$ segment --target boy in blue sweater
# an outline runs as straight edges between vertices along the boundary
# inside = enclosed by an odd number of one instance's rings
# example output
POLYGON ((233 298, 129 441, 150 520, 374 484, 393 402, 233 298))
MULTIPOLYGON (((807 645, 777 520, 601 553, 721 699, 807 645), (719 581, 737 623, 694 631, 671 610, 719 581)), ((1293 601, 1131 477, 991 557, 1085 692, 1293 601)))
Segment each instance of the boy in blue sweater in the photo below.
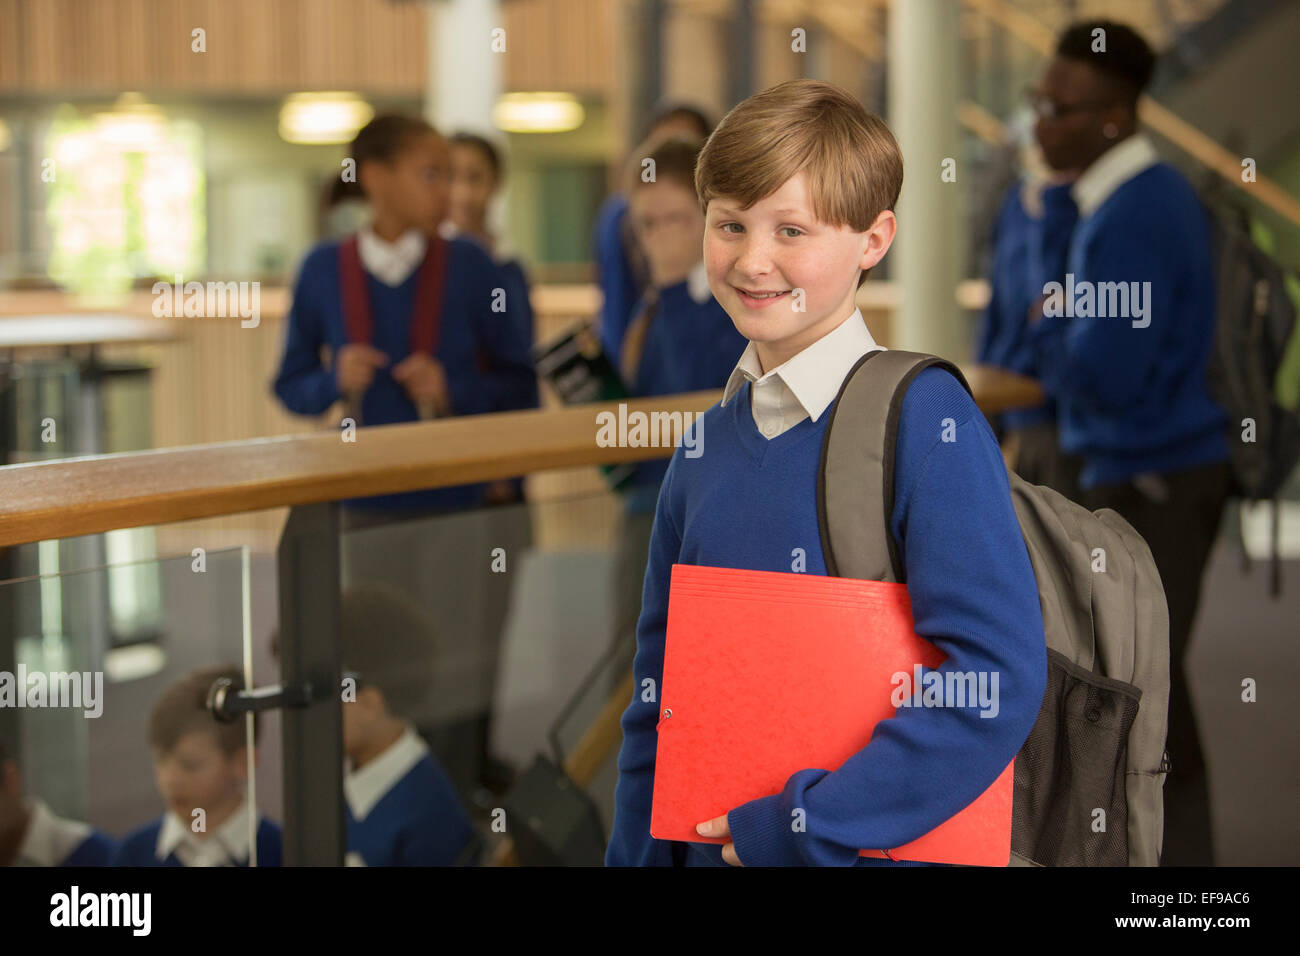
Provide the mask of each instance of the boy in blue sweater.
POLYGON ((249 866, 251 859, 249 812, 255 816, 257 866, 281 866, 282 855, 281 828, 260 816, 247 802, 247 750, 244 720, 218 724, 207 708, 208 692, 218 679, 229 678, 237 689, 243 686, 242 671, 233 666, 194 671, 169 686, 156 701, 149 719, 149 743, 154 755, 157 786, 168 809, 162 817, 127 834, 113 863, 118 866, 249 866))
POLYGON ((16 759, 0 738, 0 866, 29 866, 58 867, 108 866, 117 850, 116 840, 85 823, 59 817, 39 798, 24 798, 21 772, 16 759))
POLYGON ((475 862, 479 842, 449 778, 409 722, 433 687, 434 624, 400 590, 385 584, 369 583, 352 587, 342 596, 340 630, 343 664, 353 684, 344 684, 343 723, 344 749, 349 768, 344 780, 348 864, 370 866, 443 866, 475 862))
POLYGON ((1043 316, 1033 330, 1043 384, 1058 404, 1062 447, 1083 459, 1081 503, 1092 509, 1113 508, 1145 538, 1160 573, 1169 610, 1170 694, 1167 746, 1172 767, 1165 785, 1164 865, 1212 865, 1208 784, 1183 664, 1199 600, 1201 580, 1229 490, 1227 415, 1208 392, 1207 368, 1215 337, 1215 292, 1209 227, 1203 208, 1186 178, 1159 157, 1137 125, 1137 101, 1155 69, 1154 55, 1144 40, 1128 27, 1107 20, 1076 24, 1063 33, 1034 98, 1039 114, 1036 135, 1051 168, 1082 170, 1065 200, 1078 210, 1062 269, 1048 252, 1039 258, 1055 271, 1042 275, 1043 316))
POLYGON ((727 838, 725 845, 658 841, 649 836, 659 696, 644 689, 661 686, 670 571, 674 563, 789 572, 795 548, 804 553, 806 573, 825 574, 816 506, 819 454, 830 407, 850 367, 875 345, 854 302, 857 287, 893 241, 902 159, 889 129, 848 94, 823 82, 795 79, 743 101, 723 120, 700 155, 695 186, 707 220, 704 249, 710 287, 748 343, 719 403, 693 426, 707 434, 706 454, 687 459, 680 447, 671 459, 658 501, 634 665, 637 693, 625 714, 609 865, 897 865, 858 854, 860 849, 895 849, 936 827, 987 789, 1018 751, 1038 715, 1046 680, 1045 642, 1035 579, 1010 498, 1007 474, 991 429, 962 386, 946 372, 929 368, 918 375, 904 397, 897 441, 896 502, 889 526, 902 558, 917 631, 948 655, 941 668, 998 674, 1001 694, 998 717, 982 720, 974 707, 905 708, 878 726, 869 744, 836 770, 800 769, 777 794, 761 794, 717 819, 699 822, 700 835, 727 838), (791 827, 795 810, 803 810, 804 829, 791 827))

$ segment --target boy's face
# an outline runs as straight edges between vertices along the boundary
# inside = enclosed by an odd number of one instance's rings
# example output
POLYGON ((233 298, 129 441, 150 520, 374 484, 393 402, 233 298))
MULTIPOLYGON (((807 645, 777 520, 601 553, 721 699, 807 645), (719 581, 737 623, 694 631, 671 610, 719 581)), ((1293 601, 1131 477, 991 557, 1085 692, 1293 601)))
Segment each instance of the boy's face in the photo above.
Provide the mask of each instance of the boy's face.
POLYGON ((652 283, 660 289, 683 281, 700 260, 705 221, 694 192, 671 180, 663 179, 656 182, 638 184, 629 195, 629 218, 635 234, 646 256, 652 283))
POLYGON ((373 686, 363 686, 357 690, 355 700, 344 701, 342 708, 343 749, 346 756, 355 757, 368 747, 374 734, 374 729, 387 714, 385 702, 381 692, 373 686))
POLYGON ((805 176, 799 172, 777 190, 745 210, 726 196, 708 202, 704 252, 711 290, 742 335, 754 342, 764 372, 770 371, 839 326, 853 311, 860 270, 874 266, 887 251, 895 231, 894 213, 883 211, 867 232, 856 232, 847 226, 831 226, 815 218, 805 176))
POLYGON ((215 733, 195 729, 182 735, 172 750, 166 753, 155 752, 155 770, 158 789, 169 810, 173 812, 189 827, 193 821, 192 811, 199 807, 205 811, 207 828, 209 833, 233 812, 243 797, 243 788, 247 778, 246 751, 243 747, 229 754, 222 751, 215 733))

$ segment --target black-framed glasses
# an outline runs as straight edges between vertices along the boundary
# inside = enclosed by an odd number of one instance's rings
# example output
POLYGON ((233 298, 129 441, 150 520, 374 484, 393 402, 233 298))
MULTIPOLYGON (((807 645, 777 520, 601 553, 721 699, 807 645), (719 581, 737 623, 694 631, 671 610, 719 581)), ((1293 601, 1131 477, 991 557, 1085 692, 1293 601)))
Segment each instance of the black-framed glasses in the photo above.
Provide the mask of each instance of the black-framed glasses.
POLYGON ((1041 91, 1033 88, 1025 88, 1024 93, 1025 100, 1037 117, 1049 120, 1056 120, 1075 113, 1107 108, 1110 104, 1098 102, 1085 102, 1073 104, 1065 104, 1057 102, 1041 91))

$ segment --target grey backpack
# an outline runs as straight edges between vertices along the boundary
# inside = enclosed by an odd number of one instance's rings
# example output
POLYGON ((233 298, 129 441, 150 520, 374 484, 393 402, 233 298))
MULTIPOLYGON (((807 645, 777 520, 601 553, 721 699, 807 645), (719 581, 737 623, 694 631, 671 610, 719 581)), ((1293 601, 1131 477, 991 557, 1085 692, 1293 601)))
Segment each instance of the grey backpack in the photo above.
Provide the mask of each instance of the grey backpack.
MULTIPOLYGON (((1158 866, 1163 830, 1163 783, 1169 768, 1164 749, 1169 688, 1168 614, 1161 582, 1147 544, 1122 517, 1108 508, 1092 513, 1049 488, 1031 485, 1010 472, 1011 495, 1038 584, 1047 648, 1047 687, 1038 718, 1015 760, 1011 861, 1012 865, 1158 866)), ((891 350, 870 351, 851 369, 831 410, 819 466, 818 510, 825 564, 829 575, 898 582, 905 576, 889 526, 894 504, 894 454, 903 398, 912 379, 927 366, 943 367, 970 390, 958 368, 934 356, 891 350)))

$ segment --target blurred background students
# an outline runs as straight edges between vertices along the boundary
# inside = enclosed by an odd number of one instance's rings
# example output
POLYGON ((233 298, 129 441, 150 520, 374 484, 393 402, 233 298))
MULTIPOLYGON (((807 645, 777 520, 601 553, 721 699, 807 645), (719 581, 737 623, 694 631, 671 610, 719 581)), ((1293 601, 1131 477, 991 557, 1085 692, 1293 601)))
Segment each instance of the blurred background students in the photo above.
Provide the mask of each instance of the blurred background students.
POLYGON ((1091 509, 1110 507, 1122 514, 1149 543, 1163 582, 1170 615, 1171 686, 1167 748, 1173 765, 1165 786, 1165 865, 1211 865, 1213 860, 1206 772, 1183 666, 1201 589, 1201 578, 1229 490, 1226 414, 1207 391, 1207 365, 1213 344, 1215 300, 1209 228, 1203 208, 1186 178, 1160 158, 1137 124, 1136 102, 1152 76, 1155 56, 1144 40, 1124 24, 1100 20, 1075 24, 1062 34, 1034 97, 1039 116, 1035 135, 1052 170, 1081 170, 1070 191, 1079 216, 1069 242, 1064 275, 1050 277, 1093 297, 1094 307, 1108 299, 1128 303, 1119 315, 1075 316, 1071 301, 1066 314, 1042 317, 1034 329, 1041 379, 1058 406, 1062 447, 1083 459, 1081 502, 1091 509), (1126 295, 1112 298, 1100 283, 1120 283, 1126 295))
MULTIPOLYGON (((993 225, 990 299, 983 316, 976 355, 978 362, 1009 369, 1036 379, 1039 375, 1037 356, 1030 334, 1030 315, 1042 294, 1043 277, 1061 274, 1077 214, 1069 189, 1076 174, 1047 171, 1036 146, 1019 150, 1025 175, 1006 190, 993 225)), ((1077 500, 1079 460, 1059 447, 1055 403, 1049 398, 1036 408, 1009 410, 998 417, 1002 446, 1008 466, 1032 483, 1050 486, 1069 498, 1077 500)))
MULTIPOLYGON (((674 137, 643 144, 643 155, 634 156, 628 166, 628 222, 647 263, 648 283, 614 356, 630 396, 663 395, 723 387, 747 343, 710 291, 703 255, 705 220, 695 189, 695 164, 704 141, 674 137)), ((624 519, 616 568, 615 640, 630 638, 632 651, 656 502, 668 462, 667 458, 637 464, 625 493, 624 519)))
MULTIPOLYGON (((385 424, 537 406, 537 385, 528 342, 510 311, 514 297, 497 295, 503 280, 481 246, 464 238, 443 239, 437 231, 449 208, 451 156, 447 142, 423 119, 394 114, 378 116, 358 132, 349 152, 356 165, 356 183, 369 202, 370 222, 353 237, 320 243, 306 256, 295 284, 282 362, 272 388, 287 408, 301 415, 321 415, 341 399, 357 425, 385 424), (322 347, 330 353, 329 365, 321 360, 322 347)), ((354 526, 476 506, 489 494, 510 494, 509 486, 466 485, 395 495, 377 496, 348 502, 349 525, 354 526)))
MULTIPOLYGON (((242 670, 232 666, 193 671, 170 685, 157 699, 149 717, 148 743, 153 753, 158 791, 166 807, 161 817, 127 834, 113 863, 119 866, 248 866, 250 862, 249 813, 255 814, 257 866, 279 866, 283 857, 280 826, 262 817, 247 801, 247 748, 244 720, 219 724, 207 708, 208 693, 217 679, 228 678, 236 688, 243 688, 242 670)), ((255 716, 255 743, 258 723, 255 716)))
POLYGON ((374 582, 351 587, 342 595, 340 630, 343 666, 355 685, 344 689, 343 720, 344 750, 348 764, 345 785, 348 863, 369 866, 443 866, 474 861, 480 844, 452 784, 411 722, 434 683, 435 628, 433 622, 398 589, 374 582))
POLYGON ((489 221, 491 208, 504 183, 504 161, 498 148, 487 138, 468 132, 457 132, 451 136, 451 179, 448 212, 443 231, 448 237, 459 235, 476 242, 491 256, 502 276, 509 306, 509 314, 517 323, 516 331, 521 340, 531 345, 534 339, 533 313, 530 300, 530 284, 522 263, 507 240, 494 232, 489 221))
POLYGON ((0 738, 0 866, 109 866, 117 850, 116 840, 84 823, 59 817, 38 797, 25 798, 21 771, 16 758, 0 738))
MULTIPOLYGON (((627 220, 628 202, 626 192, 620 191, 608 196, 598 212, 593 232, 594 260, 602 296, 601 321, 601 341, 607 356, 617 356, 622 338, 649 281, 648 266, 627 220)), ((714 126, 701 109, 689 104, 675 103, 665 105, 654 111, 640 137, 638 150, 644 153, 658 141, 673 137, 707 139, 714 126)))

